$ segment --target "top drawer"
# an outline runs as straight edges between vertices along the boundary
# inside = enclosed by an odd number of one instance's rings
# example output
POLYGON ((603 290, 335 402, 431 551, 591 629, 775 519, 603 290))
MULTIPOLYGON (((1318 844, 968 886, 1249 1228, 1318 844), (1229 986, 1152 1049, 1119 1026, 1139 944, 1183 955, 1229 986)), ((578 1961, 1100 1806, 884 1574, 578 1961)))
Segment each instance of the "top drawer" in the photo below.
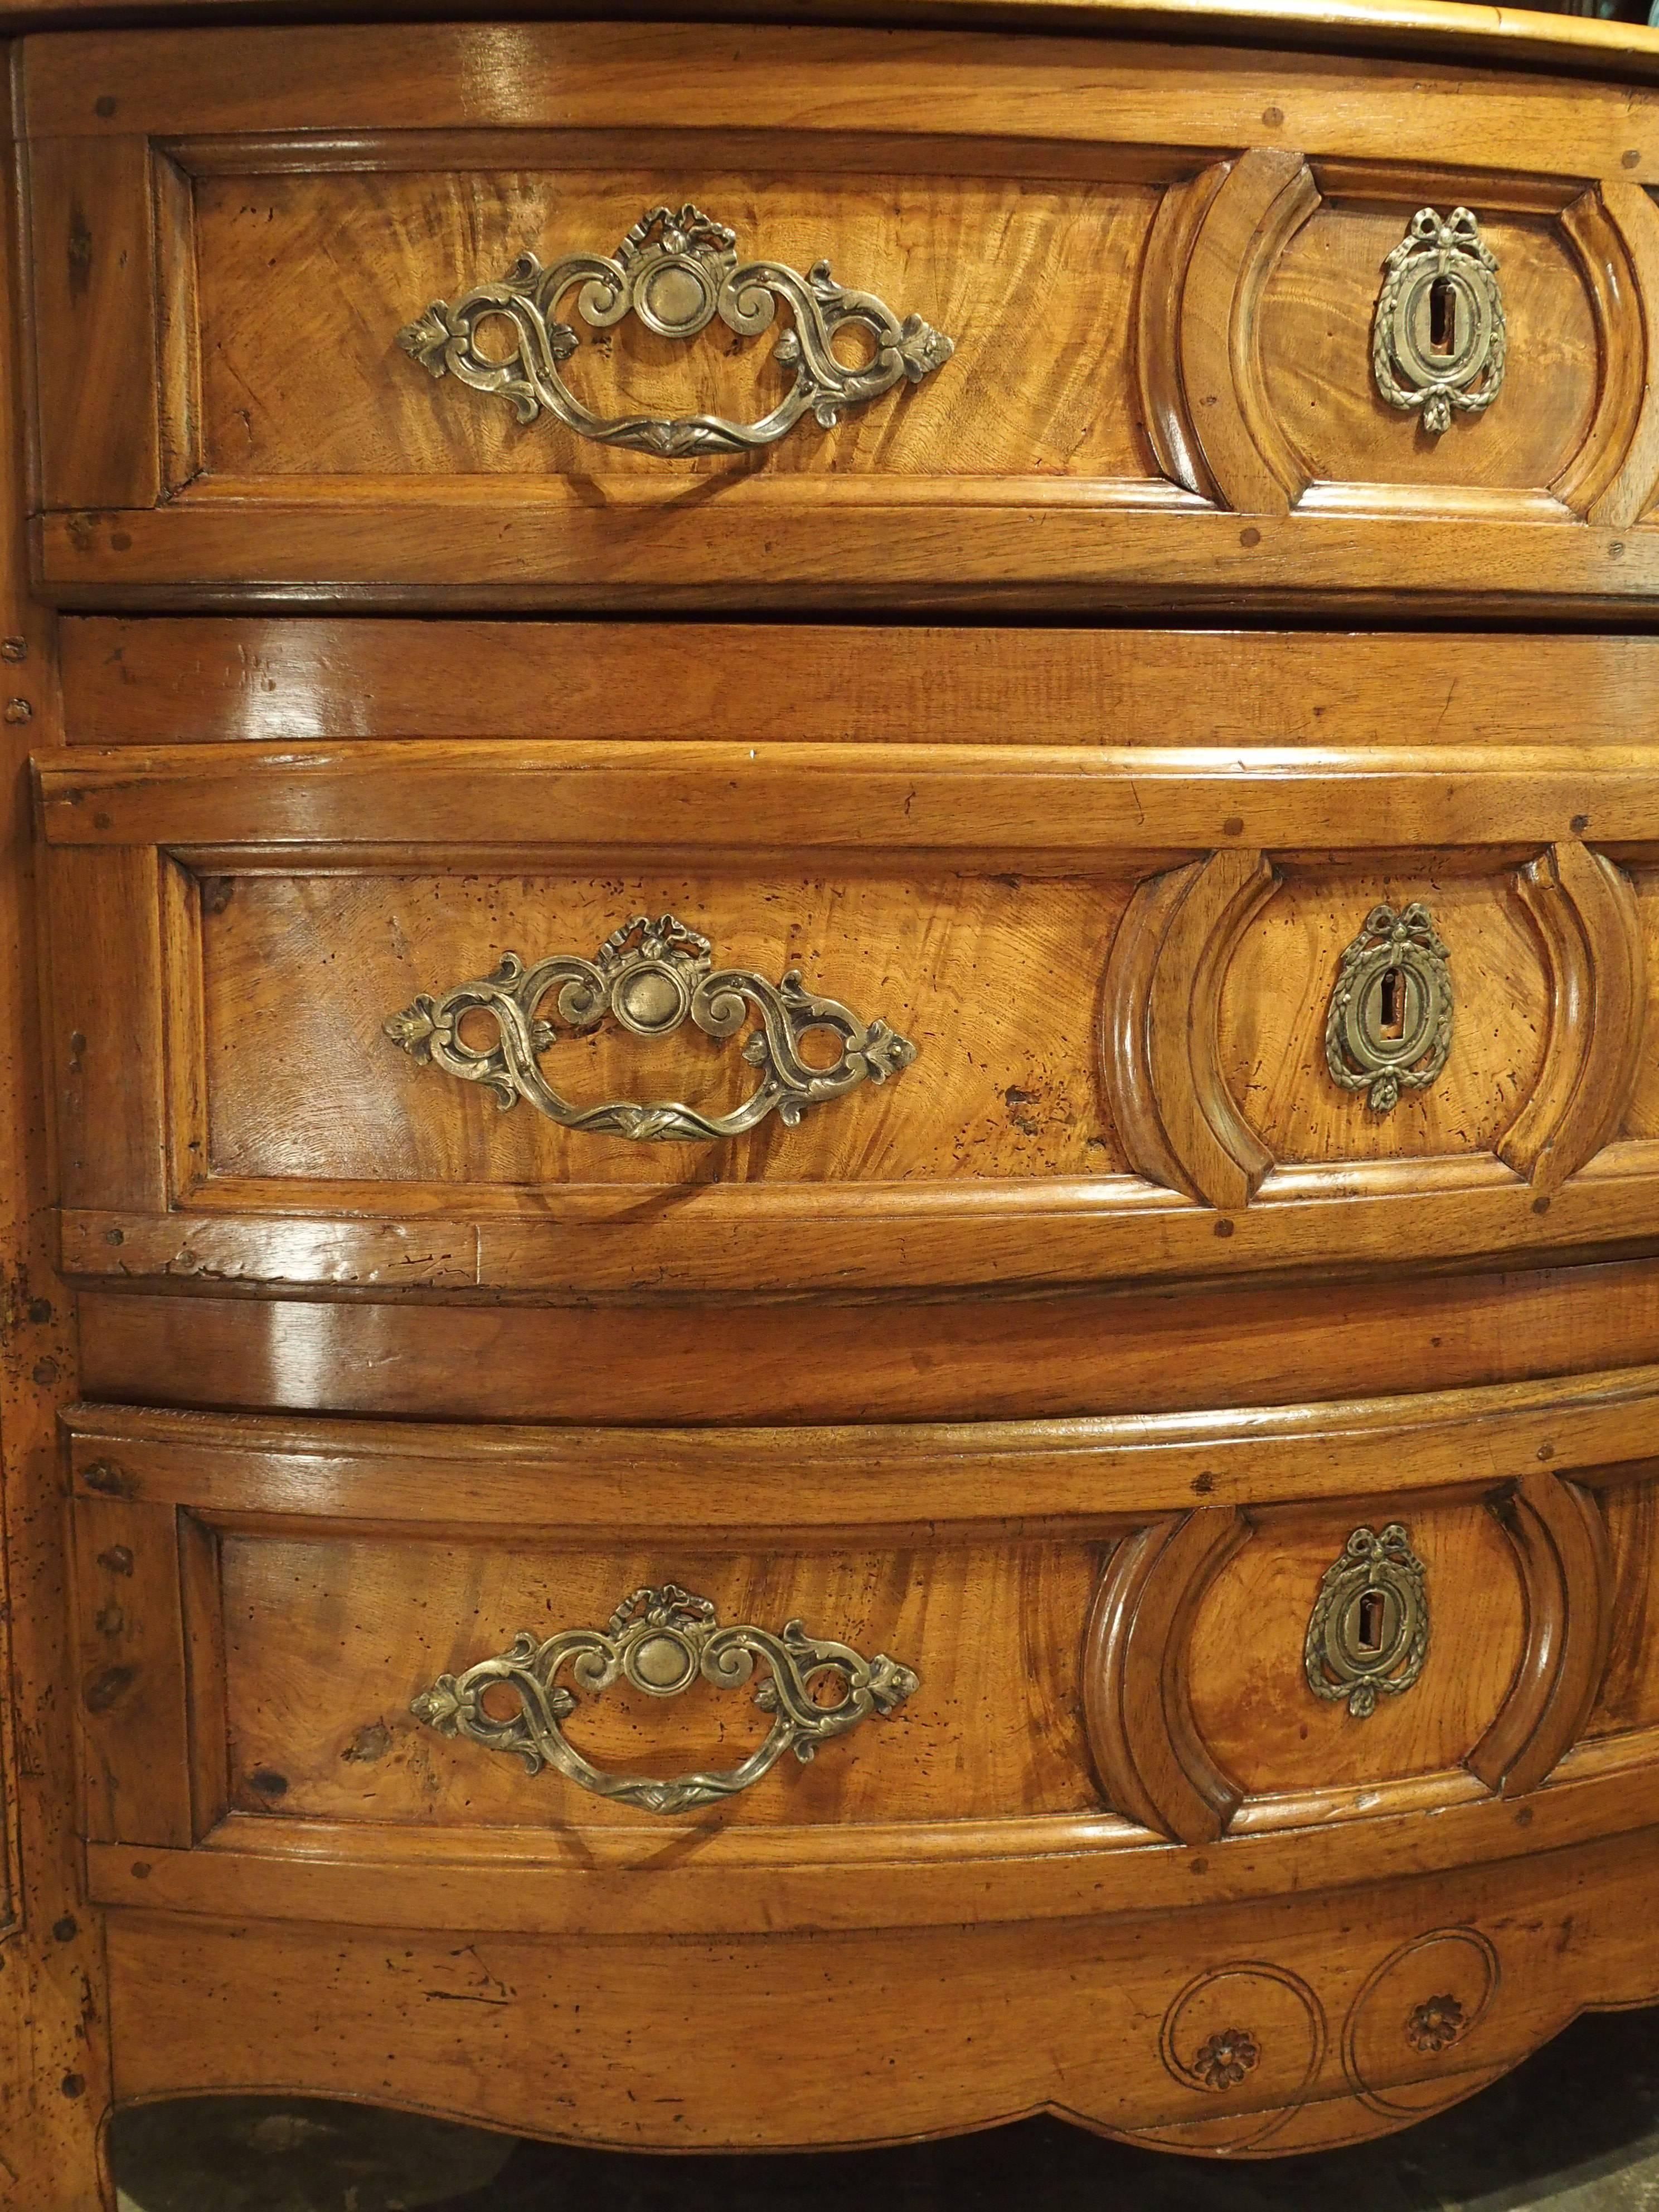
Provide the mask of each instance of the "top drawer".
POLYGON ((1659 582, 1659 402, 1652 395, 1644 301, 1659 291, 1659 117, 1619 87, 1367 60, 973 33, 579 24, 46 35, 24 42, 44 586, 65 603, 356 589, 388 601, 561 605, 1348 604, 1429 599, 1438 608, 1650 600, 1659 582))

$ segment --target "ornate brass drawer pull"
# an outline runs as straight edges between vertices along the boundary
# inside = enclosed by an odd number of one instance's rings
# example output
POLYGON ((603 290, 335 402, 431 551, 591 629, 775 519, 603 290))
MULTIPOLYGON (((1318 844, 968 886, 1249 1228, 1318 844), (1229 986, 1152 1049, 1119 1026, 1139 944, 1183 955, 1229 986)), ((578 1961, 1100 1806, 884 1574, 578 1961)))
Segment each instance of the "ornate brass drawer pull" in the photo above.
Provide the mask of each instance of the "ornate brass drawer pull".
POLYGON ((569 1628, 541 1643, 531 1631, 520 1632, 507 1650, 453 1675, 446 1674, 411 1701, 410 1711, 437 1731, 521 1758, 532 1776, 550 1763, 572 1782, 603 1797, 665 1815, 691 1809, 740 1792, 764 1776, 787 1750, 807 1763, 822 1746, 871 1716, 887 1717, 919 1686, 915 1672, 880 1653, 868 1660, 843 1643, 811 1638, 795 1619, 778 1634, 749 1625, 719 1626, 714 1604, 671 1583, 634 1591, 622 1601, 605 1629, 569 1628), (566 1666, 581 1690, 596 1698, 622 1679, 653 1698, 673 1698, 701 1677, 719 1687, 740 1687, 751 1678, 757 1659, 769 1670, 754 1693, 755 1705, 775 1717, 763 1744, 732 1769, 657 1779, 608 1773, 592 1765, 564 1735, 560 1723, 577 1709, 577 1697, 556 1678, 566 1666), (497 1719, 485 1711, 483 1698, 496 1686, 505 1686, 519 1700, 512 1717, 497 1719), (840 1677, 844 1694, 833 1706, 819 1706, 811 1697, 814 1679, 831 1674, 840 1677))
POLYGON ((1413 1553, 1404 1524, 1390 1523, 1378 1535, 1368 1526, 1354 1530, 1338 1559, 1326 1571, 1306 1633, 1304 1662, 1309 1686, 1322 1701, 1346 1700, 1350 1714, 1363 1720, 1376 1711, 1379 1695, 1400 1695, 1411 1688, 1420 1676, 1428 1648, 1429 1619, 1424 1563, 1413 1553))
POLYGON ((501 281, 480 285, 453 304, 439 301, 398 334, 398 344, 438 378, 451 373, 472 388, 507 398, 524 424, 546 410, 582 437, 667 456, 738 452, 774 443, 810 409, 821 428, 833 427, 845 407, 864 404, 907 379, 915 384, 951 357, 954 343, 914 313, 901 322, 878 297, 837 284, 823 259, 804 278, 790 267, 767 260, 738 264, 735 234, 689 203, 678 211, 659 205, 635 223, 614 256, 574 252, 544 268, 533 252, 522 252, 501 281), (578 313, 593 329, 608 329, 634 313, 652 331, 667 338, 690 338, 718 316, 741 337, 757 336, 772 325, 780 300, 790 309, 793 325, 780 337, 773 357, 795 374, 792 387, 774 410, 750 425, 704 414, 665 419, 640 415, 608 418, 593 414, 565 385, 558 368, 580 344, 574 328, 554 317, 563 295, 578 285, 578 313), (834 339, 848 328, 862 331, 874 349, 862 367, 848 367, 833 352, 834 339), (492 320, 514 334, 510 350, 481 351, 476 333, 492 320))
POLYGON ((712 969, 710 941, 670 915, 655 920, 636 915, 611 935, 592 962, 575 955, 552 955, 527 968, 517 952, 506 953, 491 976, 453 986, 436 998, 425 994, 383 1024, 384 1031, 416 1060, 490 1089, 505 1109, 521 1098, 563 1127, 642 1141, 707 1141, 740 1134, 775 1110, 785 1125, 794 1126, 808 1109, 839 1097, 866 1080, 880 1083, 913 1062, 918 1048, 878 1018, 867 1024, 841 1002, 807 993, 793 969, 775 987, 752 970, 712 969), (762 1084, 743 1104, 723 1115, 708 1116, 684 1103, 611 1101, 582 1109, 568 1103, 545 1081, 538 1061, 556 1035, 539 1008, 554 992, 559 1018, 574 1035, 592 1030, 607 1012, 642 1038, 667 1036, 687 1019, 717 1040, 733 1036, 753 1008, 762 1023, 742 1048, 745 1060, 764 1070, 762 1084), (800 1058, 800 1041, 815 1030, 840 1038, 841 1055, 831 1067, 816 1068, 800 1058), (497 1035, 487 1048, 467 1043, 459 1034, 463 1018, 477 1010, 493 1017, 497 1035))
POLYGON ((1379 1113, 1392 1110, 1402 1089, 1421 1089, 1434 1082, 1444 1067, 1450 1048, 1454 1006, 1448 948, 1438 937, 1427 906, 1414 902, 1399 911, 1384 903, 1372 909, 1361 933, 1343 951, 1329 1005, 1324 1039, 1330 1077, 1344 1090, 1367 1090, 1369 1104, 1379 1113))
POLYGON ((1449 428, 1453 412, 1478 413, 1491 405, 1503 386, 1506 354, 1506 321, 1497 278, 1498 261, 1481 240, 1474 214, 1462 206, 1443 220, 1435 209, 1425 207, 1412 218, 1405 238, 1389 255, 1373 323, 1373 370, 1379 393, 1389 404, 1402 410, 1420 412, 1424 430, 1437 436, 1449 428))

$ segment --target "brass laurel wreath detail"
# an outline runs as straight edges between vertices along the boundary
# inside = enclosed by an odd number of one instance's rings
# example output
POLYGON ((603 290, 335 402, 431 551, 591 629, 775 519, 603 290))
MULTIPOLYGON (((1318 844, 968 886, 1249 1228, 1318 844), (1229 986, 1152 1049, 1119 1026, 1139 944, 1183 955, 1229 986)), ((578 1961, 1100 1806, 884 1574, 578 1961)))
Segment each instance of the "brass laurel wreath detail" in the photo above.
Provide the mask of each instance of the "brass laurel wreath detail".
POLYGON ((636 915, 609 937, 592 961, 569 953, 550 956, 528 967, 516 952, 507 952, 491 975, 453 986, 439 995, 422 994, 383 1024, 384 1032, 418 1061, 489 1089, 505 1109, 522 1099, 564 1127, 647 1142, 708 1141, 741 1134, 775 1111, 787 1126, 794 1126, 809 1109, 838 1098, 864 1082, 881 1083, 914 1061, 918 1048, 878 1018, 867 1024, 841 1002, 810 994, 792 969, 775 986, 752 970, 712 969, 712 943, 670 914, 654 920, 636 915), (679 1102, 610 1101, 583 1109, 566 1101, 545 1079, 538 1063, 557 1034, 540 1009, 552 994, 559 1018, 574 1035, 592 1030, 609 1012, 635 1036, 665 1036, 687 1020, 716 1040, 733 1036, 754 1010, 761 1023, 742 1048, 744 1059, 764 1071, 762 1084, 741 1106, 714 1117, 679 1102), (842 1041, 839 1060, 827 1068, 814 1067, 800 1056, 799 1042, 812 1030, 830 1031, 842 1041), (459 1025, 474 1010, 494 1017, 496 1040, 486 1048, 465 1042, 459 1025))
POLYGON ((888 1717, 920 1685, 916 1672, 880 1653, 868 1660, 843 1643, 810 1638, 799 1620, 790 1620, 779 1635, 750 1625, 720 1626, 713 1602, 672 1583, 632 1591, 618 1606, 605 1629, 573 1627, 543 1641, 522 1630, 506 1651, 454 1674, 445 1674, 411 1701, 410 1711, 438 1732, 520 1758, 532 1777, 550 1764, 569 1780, 598 1796, 662 1815, 693 1809, 738 1793, 761 1778, 787 1751, 807 1763, 823 1745, 871 1717, 888 1717), (567 1666, 578 1687, 595 1698, 621 1679, 653 1698, 675 1698, 700 1677, 721 1688, 740 1687, 752 1677, 757 1659, 769 1671, 753 1696, 756 1706, 775 1717, 764 1741, 735 1767, 662 1779, 608 1773, 591 1765, 563 1734, 560 1723, 578 1709, 578 1698, 556 1678, 567 1666), (518 1708, 509 1718, 494 1719, 483 1707, 486 1692, 503 1684, 517 1696, 518 1708), (844 1692, 837 1704, 821 1707, 811 1697, 812 1680, 827 1674, 839 1676, 844 1692))
POLYGON ((1414 901, 1399 912, 1384 903, 1372 909, 1360 934, 1343 951, 1329 1005, 1324 1036, 1328 1073, 1339 1085, 1349 1091, 1368 1090, 1370 1105, 1379 1113, 1392 1110, 1402 1089, 1420 1089, 1432 1083, 1442 1073, 1450 1050, 1454 1005, 1448 947, 1437 938, 1428 907, 1414 901), (1397 969, 1407 1001, 1398 1035, 1385 1035, 1377 1015, 1383 976, 1397 969))
POLYGON ((1367 1526, 1356 1529, 1323 1577, 1304 1639, 1304 1669, 1309 1686, 1320 1700, 1346 1700, 1350 1715, 1364 1720, 1376 1712, 1379 1695, 1401 1695, 1418 1681, 1426 1658, 1430 1630, 1424 1562, 1413 1552, 1405 1526, 1395 1522, 1377 1534, 1367 1526), (1379 1617, 1374 1642, 1368 1645, 1362 1632, 1362 1609, 1368 1599, 1375 1603, 1379 1617))
POLYGON ((877 296, 839 285, 822 259, 804 277, 785 264, 763 259, 738 264, 735 233, 688 203, 677 211, 659 205, 633 225, 613 257, 577 252, 544 267, 532 252, 523 252, 500 282, 480 284, 453 304, 439 300, 398 334, 398 343, 437 379, 449 373, 472 388, 507 398, 523 424, 546 410, 582 437, 668 457, 748 450, 774 443, 809 410, 823 428, 834 427, 844 409, 869 402, 905 380, 915 384, 950 358, 954 343, 914 313, 901 321, 877 296), (609 329, 633 313, 659 337, 689 339, 718 317, 739 336, 755 337, 771 326, 781 301, 793 319, 774 349, 774 359, 795 373, 792 386, 773 411, 750 425, 706 414, 672 418, 597 416, 571 392, 559 370, 580 344, 576 330, 555 316, 563 295, 578 285, 577 311, 593 329, 609 329), (873 343, 873 355, 862 367, 850 368, 836 357, 832 341, 848 327, 861 330, 873 343), (509 326, 514 337, 510 352, 482 353, 475 339, 479 325, 492 321, 509 326))
POLYGON ((1449 428, 1453 412, 1480 413, 1491 405, 1501 389, 1505 371, 1507 334, 1496 258, 1481 239, 1475 215, 1460 205, 1446 219, 1427 206, 1413 216, 1405 238, 1388 255, 1373 323, 1372 359, 1375 380, 1384 401, 1401 410, 1420 410, 1424 430, 1437 437, 1449 428), (1432 287, 1443 283, 1449 288, 1453 320, 1450 343, 1443 353, 1424 343, 1432 287))

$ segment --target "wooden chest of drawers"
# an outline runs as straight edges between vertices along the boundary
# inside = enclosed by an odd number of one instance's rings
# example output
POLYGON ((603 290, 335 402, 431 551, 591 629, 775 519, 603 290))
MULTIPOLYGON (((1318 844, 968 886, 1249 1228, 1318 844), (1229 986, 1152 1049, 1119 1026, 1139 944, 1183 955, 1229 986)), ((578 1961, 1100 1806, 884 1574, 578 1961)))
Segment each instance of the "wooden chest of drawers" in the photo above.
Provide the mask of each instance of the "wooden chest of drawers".
POLYGON ((16 1043, 1 1091, 7 1613, 0 2159, 27 2212, 106 2205, 100 2123, 116 2103, 233 2088, 344 2095, 577 2140, 727 2148, 891 2141, 1041 2110, 1175 2149, 1267 2155, 1381 2133, 1472 2093, 1588 2007, 1659 1996, 1659 757, 1658 38, 1469 9, 955 8, 881 21, 563 22, 15 29, 19 237, 3 636, 13 823, 3 912, 16 1043), (804 2036, 836 2079, 766 2057, 804 2036))

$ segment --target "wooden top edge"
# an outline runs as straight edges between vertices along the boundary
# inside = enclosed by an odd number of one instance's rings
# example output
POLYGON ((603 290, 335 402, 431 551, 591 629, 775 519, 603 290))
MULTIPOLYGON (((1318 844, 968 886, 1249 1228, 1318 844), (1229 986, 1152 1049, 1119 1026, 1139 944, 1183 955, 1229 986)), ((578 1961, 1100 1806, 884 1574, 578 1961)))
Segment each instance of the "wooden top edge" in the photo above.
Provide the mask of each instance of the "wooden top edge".
POLYGON ((1460 0, 613 0, 603 9, 582 0, 494 0, 470 7, 465 0, 0 0, 0 36, 43 31, 157 27, 439 21, 488 25, 507 21, 594 20, 1026 31, 1409 57, 1628 79, 1659 79, 1659 29, 1460 0))

